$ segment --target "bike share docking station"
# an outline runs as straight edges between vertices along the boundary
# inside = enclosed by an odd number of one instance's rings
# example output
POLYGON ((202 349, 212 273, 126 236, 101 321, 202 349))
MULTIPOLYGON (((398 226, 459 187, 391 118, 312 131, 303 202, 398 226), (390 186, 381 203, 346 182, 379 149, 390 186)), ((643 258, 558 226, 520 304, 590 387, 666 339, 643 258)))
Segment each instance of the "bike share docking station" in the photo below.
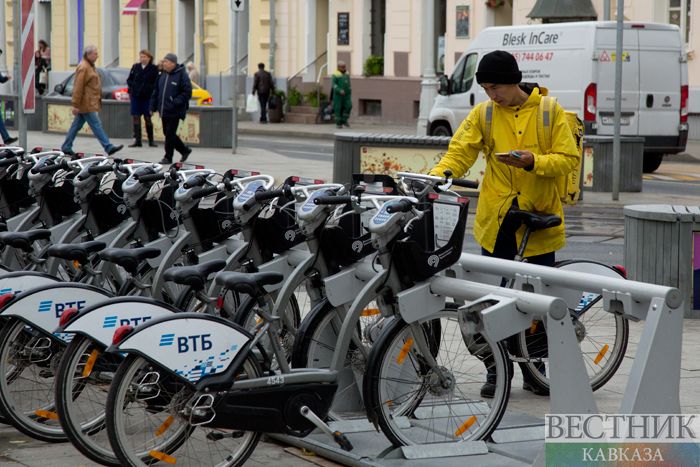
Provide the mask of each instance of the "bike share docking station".
MULTIPOLYGON (((679 395, 682 329, 683 323, 683 297, 678 289, 584 272, 585 266, 578 270, 565 270, 463 253, 459 262, 445 275, 435 276, 397 295, 400 312, 405 321, 444 308, 446 297, 466 303, 460 309, 459 326, 466 334, 480 332, 497 342, 529 328, 533 319, 546 319, 549 360, 550 402, 549 414, 592 414, 598 411, 569 310, 576 308, 583 290, 600 294, 607 312, 619 314, 633 321, 645 321, 618 413, 681 413, 679 395), (497 286, 502 277, 516 280, 513 290, 497 286)), ((305 438, 271 435, 284 443, 303 448, 340 463, 351 466, 398 466, 425 465, 427 459, 440 459, 440 466, 464 466, 465 456, 477 466, 544 465, 544 420, 530 415, 507 411, 490 440, 394 447, 366 418, 328 423, 331 427, 346 434, 356 448, 350 452, 342 451, 327 435, 316 431, 305 438)), ((455 407, 445 407, 446 411, 460 410, 455 407)), ((414 429, 407 423, 406 429, 414 429)))

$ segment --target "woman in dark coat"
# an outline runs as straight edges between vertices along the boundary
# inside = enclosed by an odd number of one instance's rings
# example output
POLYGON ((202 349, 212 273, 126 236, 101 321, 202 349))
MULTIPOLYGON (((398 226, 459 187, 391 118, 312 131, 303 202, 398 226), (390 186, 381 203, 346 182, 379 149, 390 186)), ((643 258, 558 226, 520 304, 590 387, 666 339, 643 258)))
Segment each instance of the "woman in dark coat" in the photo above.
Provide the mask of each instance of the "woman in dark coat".
POLYGON ((132 66, 127 82, 130 99, 131 113, 133 121, 134 141, 129 147, 142 147, 141 124, 141 116, 144 117, 149 144, 150 147, 157 147, 153 138, 153 128, 150 109, 150 98, 158 78, 159 73, 157 68, 153 63, 153 55, 146 49, 140 51, 139 56, 139 62, 132 66))

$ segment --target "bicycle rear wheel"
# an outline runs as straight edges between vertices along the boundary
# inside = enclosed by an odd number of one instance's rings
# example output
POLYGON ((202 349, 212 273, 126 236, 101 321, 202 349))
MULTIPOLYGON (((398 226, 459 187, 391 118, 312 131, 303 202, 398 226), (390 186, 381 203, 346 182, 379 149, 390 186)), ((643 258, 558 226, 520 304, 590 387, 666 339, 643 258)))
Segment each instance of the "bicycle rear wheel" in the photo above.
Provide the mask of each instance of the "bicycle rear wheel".
MULTIPOLYGON (((612 378, 624 359, 629 337, 629 327, 628 320, 621 316, 604 310, 602 296, 597 293, 581 290, 578 307, 569 309, 593 391, 597 390, 612 378)), ((547 344, 546 325, 534 321, 532 327, 520 333, 516 341, 516 357, 521 357, 524 361, 523 371, 527 372, 528 382, 543 391, 549 391, 549 361, 547 357, 547 344)), ((609 277, 624 278, 620 272, 613 268, 598 262, 587 260, 571 260, 558 263, 556 267, 566 270, 584 272, 609 277)))
MULTIPOLYGON (((122 465, 139 466, 162 462, 168 464, 199 466, 205 465, 238 466, 243 464, 253 451, 262 434, 192 425, 190 418, 193 404, 199 396, 192 385, 137 356, 129 355, 117 372, 108 396, 107 407, 107 429, 111 444, 122 465)), ((236 375, 235 380, 259 377, 262 372, 253 356, 249 356, 236 375)))
POLYGON ((501 346, 482 335, 463 336, 458 323, 458 311, 446 309, 428 319, 409 324, 401 319, 396 319, 387 324, 370 355, 365 383, 365 402, 386 436, 396 446, 405 445, 456 442, 483 439, 489 436, 497 426, 505 411, 509 395, 510 381, 507 373, 506 356, 501 346), (496 390, 493 399, 485 399, 480 396, 481 387, 487 379, 487 366, 496 376, 496 390), (418 339, 424 339, 438 366, 430 367, 416 344, 418 339))

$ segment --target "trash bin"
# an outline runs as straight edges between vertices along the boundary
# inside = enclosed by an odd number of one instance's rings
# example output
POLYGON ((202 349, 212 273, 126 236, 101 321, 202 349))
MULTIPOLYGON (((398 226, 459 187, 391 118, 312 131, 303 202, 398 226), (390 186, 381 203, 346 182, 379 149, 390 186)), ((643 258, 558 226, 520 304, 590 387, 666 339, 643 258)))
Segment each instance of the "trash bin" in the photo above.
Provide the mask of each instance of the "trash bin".
POLYGON ((700 319, 700 206, 646 205, 631 205, 624 207, 625 224, 624 263, 629 279, 679 288, 684 298, 684 318, 700 319))
MULTIPOLYGON (((613 136, 605 136, 591 135, 584 137, 584 189, 596 192, 612 192, 613 168, 613 136)), ((644 137, 621 137, 620 162, 620 179, 619 192, 642 192, 644 137)))

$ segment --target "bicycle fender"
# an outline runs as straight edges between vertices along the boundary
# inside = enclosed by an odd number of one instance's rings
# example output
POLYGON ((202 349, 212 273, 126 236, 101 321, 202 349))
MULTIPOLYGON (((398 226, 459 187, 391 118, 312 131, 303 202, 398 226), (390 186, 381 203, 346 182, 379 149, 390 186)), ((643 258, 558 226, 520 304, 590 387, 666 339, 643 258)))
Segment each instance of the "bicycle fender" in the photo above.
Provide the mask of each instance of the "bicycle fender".
POLYGON ((196 383, 202 378, 225 372, 240 351, 251 340, 251 335, 242 328, 221 318, 199 313, 179 313, 151 321, 137 328, 116 346, 109 347, 107 352, 121 352, 136 353, 192 383, 196 383))
POLYGON ((54 331, 59 324, 60 317, 65 310, 71 308, 81 309, 101 302, 112 296, 109 292, 89 285, 77 283, 56 283, 28 290, 19 295, 0 312, 1 317, 14 317, 26 322, 33 327, 67 342, 72 339, 72 335, 62 334, 54 334, 54 331))
POLYGON ((59 279, 53 276, 40 272, 16 271, 3 274, 0 278, 0 295, 12 293, 18 296, 21 292, 54 283, 59 282, 59 279))
POLYGON ((93 306, 83 309, 63 327, 58 326, 55 332, 74 333, 82 334, 102 344, 106 347, 112 344, 112 340, 115 330, 122 325, 130 325, 135 327, 157 318, 170 315, 178 311, 174 308, 164 303, 148 298, 140 297, 115 297, 93 306))

